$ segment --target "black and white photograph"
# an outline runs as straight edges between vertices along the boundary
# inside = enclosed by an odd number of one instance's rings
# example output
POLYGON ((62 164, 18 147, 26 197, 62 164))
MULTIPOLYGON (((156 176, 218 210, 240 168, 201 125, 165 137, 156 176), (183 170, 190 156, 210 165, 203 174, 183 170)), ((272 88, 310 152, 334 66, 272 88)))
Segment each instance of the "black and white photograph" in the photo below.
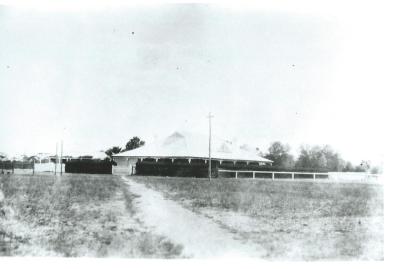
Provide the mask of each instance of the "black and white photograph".
POLYGON ((273 262, 384 261, 384 187, 387 182, 384 141, 383 101, 385 82, 379 75, 382 57, 375 52, 389 29, 381 27, 392 14, 379 5, 354 1, 342 6, 329 1, 266 2, 250 5, 234 2, 154 2, 137 4, 85 1, 73 4, 66 1, 24 2, 0 4, 0 263, 9 258, 58 258, 107 260, 114 258, 132 260, 221 260, 247 259, 273 262), (373 14, 380 14, 379 21, 372 18, 373 14))

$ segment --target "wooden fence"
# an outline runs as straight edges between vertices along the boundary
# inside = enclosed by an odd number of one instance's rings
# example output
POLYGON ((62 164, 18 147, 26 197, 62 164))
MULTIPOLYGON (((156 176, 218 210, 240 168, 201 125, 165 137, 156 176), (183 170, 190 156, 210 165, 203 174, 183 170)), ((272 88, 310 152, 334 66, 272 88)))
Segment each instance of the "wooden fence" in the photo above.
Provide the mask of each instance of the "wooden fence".
POLYGON ((251 174, 253 179, 257 178, 256 177, 256 174, 269 174, 272 176, 272 180, 275 180, 275 175, 290 175, 291 179, 293 180, 295 179, 295 175, 312 175, 313 180, 316 180, 317 177, 322 177, 320 176, 326 177, 324 176, 329 177, 329 173, 309 172, 295 172, 275 171, 257 171, 237 170, 231 170, 219 169, 219 171, 218 172, 235 174, 233 176, 237 179, 240 173, 241 174, 251 174))
POLYGON ((262 179, 266 179, 261 177, 256 176, 265 174, 270 175, 272 180, 279 178, 283 178, 288 179, 295 180, 295 178, 310 179, 312 178, 314 182, 317 179, 326 179, 330 181, 351 182, 380 182, 380 175, 373 174, 365 172, 353 172, 355 173, 347 172, 305 172, 283 171, 259 171, 239 170, 235 170, 219 169, 219 173, 225 173, 230 174, 230 177, 236 179, 240 177, 243 178, 262 179))
POLYGON ((0 164, 0 172, 1 174, 10 173, 14 173, 16 169, 17 170, 21 170, 25 171, 32 170, 28 172, 30 172, 34 173, 34 164, 33 162, 15 161, 1 161, 0 164))

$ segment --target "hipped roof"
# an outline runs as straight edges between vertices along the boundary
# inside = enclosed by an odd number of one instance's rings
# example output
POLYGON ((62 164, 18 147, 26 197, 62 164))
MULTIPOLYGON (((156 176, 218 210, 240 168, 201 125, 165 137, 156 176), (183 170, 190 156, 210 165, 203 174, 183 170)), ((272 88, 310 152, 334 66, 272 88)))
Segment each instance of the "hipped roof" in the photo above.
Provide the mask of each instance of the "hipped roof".
MULTIPOLYGON (((207 159, 209 156, 208 136, 184 132, 176 132, 163 140, 154 142, 155 143, 147 144, 139 148, 113 155, 113 157, 126 157, 149 158, 192 158, 207 159)), ((272 163, 272 161, 258 155, 256 150, 252 150, 247 147, 240 147, 234 144, 233 142, 213 137, 212 139, 211 158, 215 160, 244 161, 272 163)))

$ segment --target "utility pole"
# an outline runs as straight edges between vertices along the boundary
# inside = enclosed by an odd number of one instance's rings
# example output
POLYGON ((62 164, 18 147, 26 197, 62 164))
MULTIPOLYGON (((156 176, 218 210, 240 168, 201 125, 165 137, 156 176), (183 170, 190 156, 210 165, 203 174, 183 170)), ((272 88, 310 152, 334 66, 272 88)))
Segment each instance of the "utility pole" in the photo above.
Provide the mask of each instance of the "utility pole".
POLYGON ((57 164, 58 150, 58 143, 56 143, 56 147, 55 162, 55 167, 54 174, 56 175, 57 164))
POLYGON ((211 181, 211 169, 212 171, 211 166, 211 120, 213 116, 210 112, 208 116, 207 116, 209 120, 209 172, 208 170, 209 174, 209 181, 211 181))
POLYGON ((62 160, 63 152, 63 142, 61 139, 61 143, 60 156, 60 173, 62 177, 63 162, 62 160))

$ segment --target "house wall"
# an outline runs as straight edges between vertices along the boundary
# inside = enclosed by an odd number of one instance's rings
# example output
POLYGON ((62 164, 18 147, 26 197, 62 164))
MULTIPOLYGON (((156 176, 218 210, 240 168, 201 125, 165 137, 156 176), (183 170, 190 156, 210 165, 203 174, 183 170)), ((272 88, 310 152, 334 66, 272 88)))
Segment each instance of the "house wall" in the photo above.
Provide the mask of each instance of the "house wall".
POLYGON ((112 166, 112 174, 117 175, 131 175, 136 173, 136 164, 138 160, 137 158, 129 157, 113 157, 113 159, 115 163, 116 164, 112 166))

